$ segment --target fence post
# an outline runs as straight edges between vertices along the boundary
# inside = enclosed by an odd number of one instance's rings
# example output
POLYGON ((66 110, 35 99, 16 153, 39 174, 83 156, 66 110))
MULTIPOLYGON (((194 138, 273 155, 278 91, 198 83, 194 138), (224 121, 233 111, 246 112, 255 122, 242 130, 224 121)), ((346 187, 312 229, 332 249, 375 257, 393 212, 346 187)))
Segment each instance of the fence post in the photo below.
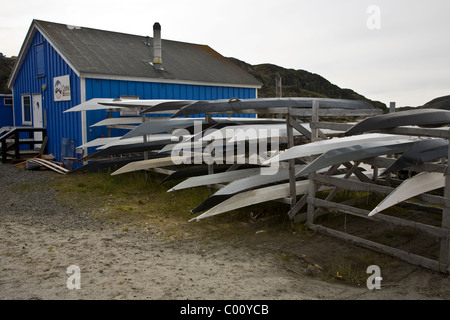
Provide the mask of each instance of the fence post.
POLYGON ((390 113, 394 113, 395 111, 396 103, 394 102, 390 102, 389 114, 390 113))
POLYGON ((6 138, 1 140, 1 147, 2 159, 2 163, 6 163, 7 161, 7 149, 6 151, 7 145, 6 138))
MULTIPOLYGON (((313 172, 308 175, 309 185, 307 199, 308 206, 307 207, 307 225, 313 225, 315 207, 313 203, 314 201, 316 189, 315 180, 315 172, 313 172)), ((318 128, 315 127, 318 122, 319 118, 319 101, 313 101, 312 109, 312 113, 311 124, 313 124, 311 127, 311 142, 313 142, 319 137, 318 128)))
POLYGON ((19 159, 20 157, 20 143, 19 145, 20 138, 20 134, 17 130, 14 135, 14 143, 15 155, 15 159, 19 159))
MULTIPOLYGON (((288 163, 289 163, 289 169, 288 167, 289 173, 290 195, 290 208, 293 209, 295 205, 296 201, 296 188, 295 165, 295 161, 294 159, 290 159, 288 163)), ((294 141, 293 128, 291 124, 291 108, 288 108, 288 113, 286 116, 286 125, 288 141, 287 149, 291 149, 294 145, 294 141)))
MULTIPOLYGON (((447 237, 442 237, 440 244, 440 248, 439 263, 440 271, 446 273, 450 273, 450 168, 448 164, 447 165, 445 176, 444 201, 444 207, 442 213, 442 223, 441 227, 447 230, 447 237)), ((447 159, 450 159, 450 139, 449 141, 449 149, 447 159)))

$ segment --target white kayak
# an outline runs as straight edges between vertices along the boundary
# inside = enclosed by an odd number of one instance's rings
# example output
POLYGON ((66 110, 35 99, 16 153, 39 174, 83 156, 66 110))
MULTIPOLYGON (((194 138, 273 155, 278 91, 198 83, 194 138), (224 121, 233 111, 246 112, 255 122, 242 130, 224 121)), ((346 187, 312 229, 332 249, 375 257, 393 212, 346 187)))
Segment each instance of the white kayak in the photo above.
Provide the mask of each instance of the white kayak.
POLYGON ((262 168, 249 168, 251 169, 246 169, 230 171, 200 176, 191 177, 187 179, 168 190, 168 192, 201 186, 209 185, 214 184, 225 183, 252 176, 260 174, 262 168))
MULTIPOLYGON (((141 136, 142 137, 137 137, 126 139, 121 139, 113 140, 97 148, 97 150, 100 150, 115 146, 124 145, 129 145, 137 143, 143 143, 145 139, 141 136)), ((169 134, 155 134, 147 137, 147 141, 144 142, 168 141, 171 139, 171 135, 169 134)))
MULTIPOLYGON (((248 125, 239 125, 227 126, 223 128, 216 130, 207 130, 205 135, 199 139, 200 141, 225 140, 229 142, 252 141, 261 139, 287 137, 286 124, 250 124, 248 125)), ((294 135, 301 135, 298 131, 294 130, 294 135)))
POLYGON ((380 212, 401 202, 421 194, 437 189, 441 188, 445 186, 445 176, 441 173, 431 172, 422 172, 406 180, 401 184, 382 201, 367 215, 372 216, 380 212))
MULTIPOLYGON (((282 183, 275 185, 246 191, 236 194, 229 198, 221 202, 202 214, 188 221, 190 222, 195 221, 210 217, 226 212, 252 205, 264 202, 276 200, 290 196, 290 183, 282 183)), ((308 193, 309 184, 309 180, 296 181, 296 195, 308 193)), ((329 187, 323 186, 318 189, 321 190, 327 189, 329 187)), ((335 177, 342 177, 346 176, 341 174, 335 177)), ((349 178, 354 180, 354 177, 349 178)))
MULTIPOLYGON (((228 139, 228 142, 255 141, 262 139, 267 139, 282 138, 287 137, 287 133, 286 124, 274 124, 272 125, 266 124, 264 125, 258 125, 238 126, 228 127, 220 129, 221 133, 222 133, 224 138, 228 139)), ((308 123, 298 123, 306 130, 303 132, 307 132, 311 133, 310 124, 308 123)), ((334 134, 341 133, 341 131, 322 129, 321 131, 325 134, 334 134)), ((305 135, 296 130, 293 130, 293 135, 298 136, 305 135)), ((212 139, 206 136, 202 139, 208 141, 212 139)), ((215 139, 217 135, 213 134, 210 136, 215 139)))
POLYGON ((149 169, 168 166, 175 165, 186 162, 191 156, 187 157, 169 157, 152 159, 148 160, 136 161, 129 163, 110 174, 112 175, 117 175, 130 172, 149 169))
POLYGON ((325 153, 327 151, 338 148, 347 147, 360 144, 362 143, 380 141, 388 141, 405 138, 405 136, 398 135, 384 134, 370 133, 360 135, 341 138, 334 138, 326 140, 317 141, 301 145, 294 146, 264 162, 263 164, 269 164, 275 162, 288 160, 303 157, 325 153))
POLYGON ((330 150, 324 153, 305 167, 301 172, 297 173, 299 175, 305 175, 307 174, 329 166, 340 164, 350 161, 355 161, 375 157, 381 155, 394 154, 403 152, 416 142, 417 140, 413 138, 404 138, 402 139, 387 141, 379 141, 355 145, 347 147, 338 148, 330 150))
POLYGON ((122 125, 137 124, 141 124, 143 120, 142 117, 115 117, 113 118, 107 118, 100 121, 90 126, 90 127, 107 126, 122 125))
POLYGON ((119 141, 120 139, 120 137, 109 137, 105 138, 98 138, 77 147, 77 149, 78 149, 102 146, 112 142, 119 141))
POLYGON ((118 110, 142 108, 146 108, 168 102, 179 101, 177 100, 169 100, 165 99, 159 100, 141 100, 131 99, 121 100, 110 98, 94 98, 64 111, 64 113, 73 112, 99 110, 117 109, 118 110))
MULTIPOLYGON (((243 207, 255 204, 278 199, 286 197, 290 195, 290 183, 284 183, 278 185, 257 189, 239 193, 228 199, 220 203, 214 207, 200 215, 190 220, 190 222, 199 220, 243 207)), ((304 180, 296 183, 297 194, 302 194, 308 192, 308 180, 304 180)))

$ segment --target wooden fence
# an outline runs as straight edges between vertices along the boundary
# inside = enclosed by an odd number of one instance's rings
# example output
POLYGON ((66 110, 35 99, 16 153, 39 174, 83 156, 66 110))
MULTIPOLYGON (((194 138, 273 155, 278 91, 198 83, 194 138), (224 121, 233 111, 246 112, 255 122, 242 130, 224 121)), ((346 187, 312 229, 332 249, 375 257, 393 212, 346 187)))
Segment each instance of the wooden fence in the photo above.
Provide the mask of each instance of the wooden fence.
MULTIPOLYGON (((442 208, 442 218, 440 226, 429 225, 404 218, 379 213, 371 217, 367 216, 370 211, 358 208, 355 204, 346 204, 332 201, 338 190, 358 191, 388 195, 396 188, 389 178, 382 180, 378 178, 378 168, 387 168, 395 159, 384 157, 376 157, 358 161, 347 162, 342 164, 350 171, 346 176, 339 178, 330 174, 341 165, 333 166, 329 172, 320 174, 315 172, 309 174, 309 192, 298 200, 296 189, 295 163, 294 159, 288 161, 290 186, 290 197, 278 200, 290 204, 289 217, 298 221, 305 222, 310 229, 378 251, 392 255, 413 264, 444 273, 450 273, 450 181, 449 168, 447 164, 426 163, 408 168, 417 172, 437 172, 444 173, 446 181, 443 195, 423 194, 418 197, 427 204, 435 207, 422 206, 421 210, 425 212, 431 208, 442 208), (345 232, 341 231, 316 223, 317 218, 322 214, 330 211, 391 225, 412 228, 436 239, 440 244, 440 250, 438 259, 433 259, 345 232), (332 190, 325 199, 317 198, 319 186, 329 186, 332 190), (362 163, 369 165, 374 169, 372 178, 368 177, 357 167, 362 163), (357 175, 358 181, 348 179, 351 174, 357 175), (306 212, 298 213, 306 206, 306 212)), ((275 114, 278 118, 285 115, 287 130, 288 148, 294 147, 294 130, 299 131, 311 141, 318 139, 327 139, 326 135, 322 133, 320 129, 327 129, 344 131, 350 128, 351 124, 332 121, 328 122, 320 121, 322 117, 335 118, 367 117, 381 114, 382 110, 376 109, 353 110, 335 109, 320 109, 319 101, 314 101, 313 108, 269 108, 262 110, 254 110, 238 111, 242 113, 275 114), (297 117, 310 118, 311 133, 296 121, 297 117)), ((380 133, 439 138, 450 140, 450 132, 447 128, 439 129, 412 127, 399 127, 376 131, 380 133)), ((395 111, 395 105, 391 103, 390 112, 395 111)))
MULTIPOLYGON (((338 190, 345 190, 374 193, 386 195, 391 193, 395 188, 389 179, 381 181, 377 178, 378 168, 386 168, 396 160, 385 157, 377 157, 343 164, 349 169, 349 173, 354 173, 360 181, 349 180, 349 174, 342 178, 334 177, 329 174, 309 173, 309 192, 297 202, 295 195, 295 175, 292 170, 290 178, 291 192, 291 209, 288 214, 292 219, 303 206, 307 205, 306 218, 304 213, 300 220, 305 220, 308 227, 318 232, 323 233, 382 252, 387 253, 413 264, 418 265, 437 271, 445 273, 450 273, 450 200, 450 173, 448 164, 425 163, 407 169, 417 172, 439 172, 445 174, 445 187, 442 195, 428 194, 423 194, 419 197, 423 202, 434 207, 421 206, 421 210, 425 213, 432 208, 442 208, 441 226, 430 225, 413 221, 407 219, 379 213, 371 217, 367 216, 370 211, 359 208, 355 206, 332 201, 338 190), (440 243, 439 258, 433 259, 383 244, 328 227, 316 222, 317 218, 324 212, 331 211, 398 226, 411 228, 434 238, 440 243), (374 171, 373 177, 369 178, 357 169, 361 162, 370 165, 374 171), (318 187, 324 185, 330 186, 334 188, 324 200, 317 197, 318 187)), ((311 117, 311 141, 322 135, 319 129, 346 130, 352 126, 346 123, 324 122, 319 121, 319 116, 345 116, 362 115, 363 111, 359 113, 333 110, 320 110, 318 103, 313 106, 311 117)), ((450 139, 450 130, 446 128, 438 129, 411 127, 398 127, 390 129, 381 130, 377 133, 384 133, 411 136, 429 137, 450 139)), ((292 118, 298 114, 298 110, 290 110, 287 119, 287 126, 293 130, 296 126, 292 118)), ((292 133, 289 137, 289 145, 292 145, 292 133)), ((294 167, 292 159, 289 168, 294 167)))

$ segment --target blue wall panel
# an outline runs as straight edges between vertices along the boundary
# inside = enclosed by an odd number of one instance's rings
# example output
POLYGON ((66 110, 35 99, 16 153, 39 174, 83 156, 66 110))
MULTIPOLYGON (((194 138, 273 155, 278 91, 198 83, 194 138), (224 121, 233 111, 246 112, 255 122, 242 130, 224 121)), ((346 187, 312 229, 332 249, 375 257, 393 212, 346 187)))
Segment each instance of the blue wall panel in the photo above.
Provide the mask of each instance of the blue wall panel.
POLYGON ((0 94, 0 128, 4 126, 13 126, 13 107, 11 103, 6 102, 11 101, 12 97, 11 95, 6 95, 0 94))
POLYGON ((81 119, 79 113, 62 113, 66 110, 80 103, 81 98, 80 81, 78 77, 74 72, 39 32, 36 32, 13 86, 14 90, 14 114, 16 126, 23 126, 22 119, 22 105, 21 96, 25 95, 42 94, 42 100, 44 124, 47 128, 47 134, 49 139, 47 147, 49 153, 53 154, 60 161, 61 152, 62 138, 75 139, 77 145, 81 145, 81 119), (53 88, 53 78, 65 75, 69 75, 71 84, 71 101, 54 101, 53 88), (44 57, 44 67, 41 61, 37 62, 37 56, 42 60, 42 53, 44 57), (47 86, 47 90, 42 90, 43 83, 47 86), (37 48, 44 51, 37 54, 37 48))

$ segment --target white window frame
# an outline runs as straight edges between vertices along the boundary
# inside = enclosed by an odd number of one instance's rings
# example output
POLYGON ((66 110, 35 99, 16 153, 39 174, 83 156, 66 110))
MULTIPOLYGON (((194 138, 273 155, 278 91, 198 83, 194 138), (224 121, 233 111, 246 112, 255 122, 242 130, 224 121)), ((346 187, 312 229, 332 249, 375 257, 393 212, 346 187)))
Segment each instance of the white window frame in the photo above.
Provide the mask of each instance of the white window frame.
POLYGON ((13 101, 12 97, 4 97, 4 105, 7 106, 11 106, 13 105, 13 101), (10 103, 7 103, 8 100, 10 103))
POLYGON ((21 100, 22 116, 22 124, 25 125, 32 125, 32 102, 31 95, 27 94, 21 96, 21 100), (24 99, 28 97, 29 99, 30 116, 30 120, 29 121, 25 120, 25 110, 24 99))

